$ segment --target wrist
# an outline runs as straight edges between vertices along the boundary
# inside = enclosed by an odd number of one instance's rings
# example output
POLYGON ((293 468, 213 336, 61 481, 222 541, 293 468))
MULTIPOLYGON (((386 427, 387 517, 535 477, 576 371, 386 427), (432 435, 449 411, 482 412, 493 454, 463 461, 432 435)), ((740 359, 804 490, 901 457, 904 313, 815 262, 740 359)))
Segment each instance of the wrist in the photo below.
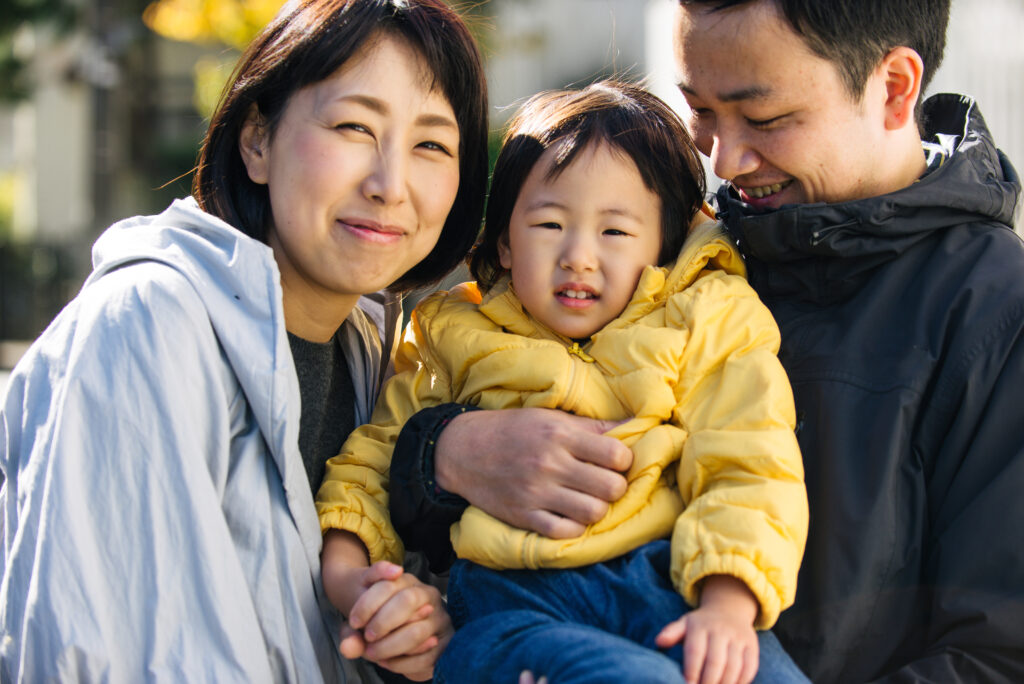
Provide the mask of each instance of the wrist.
POLYGON ((759 603, 755 595, 743 581, 735 577, 727 575, 710 575, 703 580, 700 599, 700 607, 715 610, 721 610, 754 623, 759 612, 759 603))
POLYGON ((340 530, 332 529, 325 532, 323 549, 321 555, 321 573, 324 590, 329 600, 343 615, 347 615, 362 591, 359 575, 369 566, 369 560, 365 547, 355 534, 340 530))
MULTIPOLYGON (((451 431, 453 424, 466 420, 462 417, 467 411, 480 410, 475 407, 452 404, 450 410, 437 416, 436 421, 427 436, 427 443, 424 448, 423 457, 423 476, 428 494, 437 502, 447 504, 465 504, 464 500, 459 495, 458 479, 459 469, 452 467, 452 459, 448 457, 452 451, 452 444, 459 441, 451 431)), ((456 425, 456 435, 459 430, 456 425)))

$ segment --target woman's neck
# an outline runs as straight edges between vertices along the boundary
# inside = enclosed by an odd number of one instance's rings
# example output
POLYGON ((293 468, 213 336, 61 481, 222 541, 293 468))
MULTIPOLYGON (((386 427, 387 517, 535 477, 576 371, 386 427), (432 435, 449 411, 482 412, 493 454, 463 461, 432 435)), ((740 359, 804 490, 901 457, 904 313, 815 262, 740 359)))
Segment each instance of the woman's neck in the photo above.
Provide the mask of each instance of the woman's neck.
POLYGON ((284 316, 287 331, 296 336, 305 340, 321 343, 329 341, 355 307, 359 297, 358 295, 336 295, 325 297, 311 291, 297 292, 282 283, 284 316))

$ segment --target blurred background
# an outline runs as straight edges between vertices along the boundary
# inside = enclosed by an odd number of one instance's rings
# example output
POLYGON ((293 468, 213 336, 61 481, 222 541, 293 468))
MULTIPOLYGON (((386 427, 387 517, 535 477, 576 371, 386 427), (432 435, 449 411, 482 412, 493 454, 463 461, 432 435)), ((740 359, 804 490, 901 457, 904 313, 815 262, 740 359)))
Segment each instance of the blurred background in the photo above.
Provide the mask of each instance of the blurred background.
MULTIPOLYGON (((81 285, 89 270, 91 244, 106 225, 126 216, 160 212, 172 198, 188 195, 197 148, 221 88, 242 47, 282 4, 281 0, 3 0, 0 15, 0 393, 9 367, 81 285)), ((495 146, 504 122, 522 99, 542 89, 587 82, 612 73, 645 80, 656 93, 678 106, 671 61, 671 0, 477 0, 461 7, 483 48, 489 76, 495 146)), ((1000 147, 1020 169, 1024 163, 1024 14, 1024 0, 954 0, 945 59, 930 92, 954 91, 976 96, 1000 147)))

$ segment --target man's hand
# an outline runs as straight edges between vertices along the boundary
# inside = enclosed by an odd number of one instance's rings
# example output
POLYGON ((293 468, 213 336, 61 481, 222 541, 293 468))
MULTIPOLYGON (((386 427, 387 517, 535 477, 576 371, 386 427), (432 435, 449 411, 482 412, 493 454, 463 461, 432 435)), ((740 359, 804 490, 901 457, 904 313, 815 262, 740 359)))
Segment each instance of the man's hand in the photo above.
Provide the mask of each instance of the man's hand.
POLYGON ((668 648, 684 640, 683 653, 684 679, 692 684, 749 684, 756 676, 759 660, 759 645, 753 623, 758 611, 757 601, 746 585, 736 578, 722 575, 715 575, 705 578, 700 607, 667 625, 656 637, 655 644, 662 648, 668 648))
POLYGON ((618 440, 602 434, 618 423, 578 417, 558 410, 528 408, 511 410, 467 412, 458 416, 442 431, 435 449, 435 476, 439 485, 504 522, 554 538, 569 538, 581 535, 586 526, 601 519, 607 511, 609 504, 622 496, 626 489, 624 473, 632 463, 632 452, 618 440))

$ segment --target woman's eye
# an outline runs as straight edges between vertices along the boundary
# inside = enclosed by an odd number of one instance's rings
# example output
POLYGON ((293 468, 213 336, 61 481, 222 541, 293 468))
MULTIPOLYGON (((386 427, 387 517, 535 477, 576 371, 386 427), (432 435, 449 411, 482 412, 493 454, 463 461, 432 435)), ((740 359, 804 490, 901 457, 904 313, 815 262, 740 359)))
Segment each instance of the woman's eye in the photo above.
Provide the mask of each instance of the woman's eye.
POLYGON ((419 147, 426 148, 426 149, 439 151, 448 156, 452 156, 452 154, 448 147, 442 144, 435 141, 426 141, 419 144, 419 147))
POLYGON ((350 130, 362 133, 370 134, 370 130, 365 126, 361 124, 352 122, 345 122, 345 123, 336 124, 335 128, 339 130, 350 130))

